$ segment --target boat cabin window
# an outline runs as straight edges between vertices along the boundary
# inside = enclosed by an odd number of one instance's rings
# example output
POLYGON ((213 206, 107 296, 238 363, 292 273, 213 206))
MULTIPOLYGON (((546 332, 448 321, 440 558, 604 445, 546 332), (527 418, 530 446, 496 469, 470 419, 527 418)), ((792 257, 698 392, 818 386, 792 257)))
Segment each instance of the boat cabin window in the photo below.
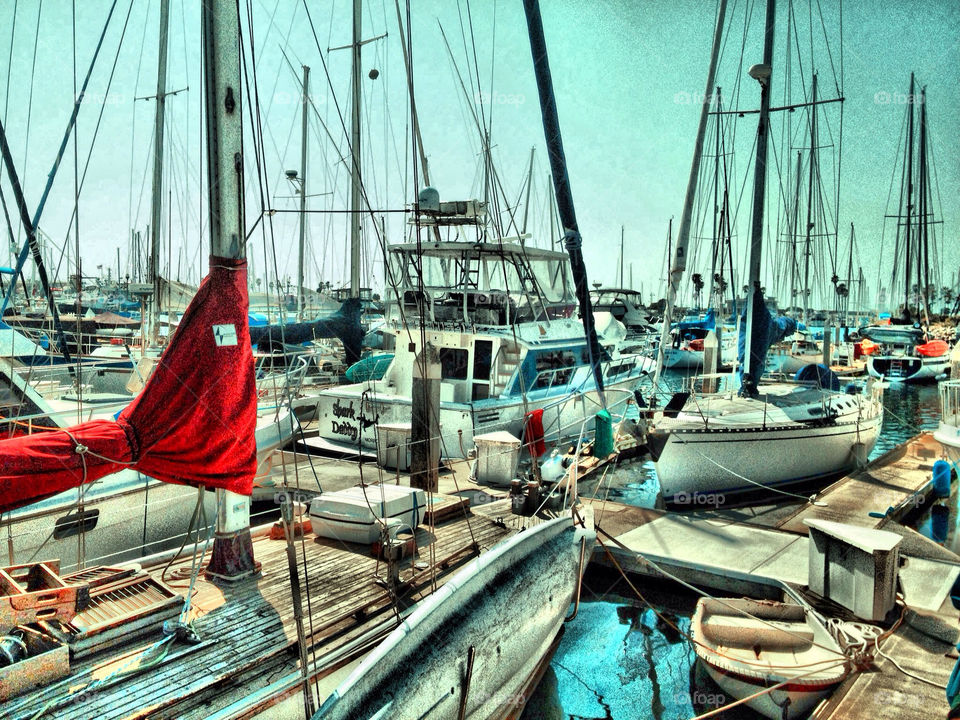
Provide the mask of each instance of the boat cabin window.
POLYGON ((541 351, 536 354, 536 377, 530 389, 536 389, 568 384, 572 377, 577 366, 584 363, 583 351, 576 352, 567 350, 560 350, 556 351, 541 351))
POLYGON ((454 348, 440 348, 439 353, 439 359, 441 367, 441 379, 460 380, 467 380, 467 375, 469 354, 467 350, 454 348))

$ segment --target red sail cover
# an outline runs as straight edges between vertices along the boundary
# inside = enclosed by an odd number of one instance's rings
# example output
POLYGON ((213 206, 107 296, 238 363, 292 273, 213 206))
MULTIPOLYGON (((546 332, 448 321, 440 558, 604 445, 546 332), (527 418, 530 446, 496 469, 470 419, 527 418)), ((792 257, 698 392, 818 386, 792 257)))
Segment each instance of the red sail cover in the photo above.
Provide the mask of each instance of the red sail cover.
POLYGON ((543 422, 544 409, 536 409, 525 413, 524 442, 531 456, 537 458, 545 452, 545 444, 543 422))
POLYGON ((162 481, 226 489, 250 496, 256 467, 256 395, 252 352, 249 339, 246 262, 212 257, 210 271, 185 313, 155 371, 138 397, 123 410, 116 422, 99 419, 62 430, 39 433, 0 441, 0 513, 16 508, 130 467, 162 481))

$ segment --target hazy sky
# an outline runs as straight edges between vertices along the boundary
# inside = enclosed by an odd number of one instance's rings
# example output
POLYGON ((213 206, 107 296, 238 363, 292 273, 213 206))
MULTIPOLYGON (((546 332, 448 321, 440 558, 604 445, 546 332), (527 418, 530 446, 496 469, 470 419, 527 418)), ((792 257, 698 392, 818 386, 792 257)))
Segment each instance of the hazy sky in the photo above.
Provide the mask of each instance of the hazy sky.
MULTIPOLYGON (((715 3, 546 0, 542 9, 572 186, 591 281, 615 283, 621 224, 625 228, 626 264, 647 296, 661 290, 668 219, 681 213, 713 31, 715 3)), ((803 2, 795 5, 790 95, 784 76, 789 3, 779 2, 773 82, 773 105, 801 102, 809 91, 811 46, 822 99, 834 96, 841 81, 845 96, 838 221, 844 270, 850 222, 856 225, 858 256, 873 296, 880 261, 887 277, 893 253, 892 224, 881 245, 890 182, 896 168, 909 74, 927 86, 929 128, 944 216, 936 231, 944 240, 946 274, 956 276, 960 166, 954 140, 960 129, 960 5, 954 1, 847 2, 842 9, 843 53, 837 0, 823 0, 823 20, 803 2)), ((412 0, 415 91, 432 182, 445 200, 482 196, 481 143, 439 30, 443 27, 472 102, 492 124, 493 159, 511 205, 519 199, 532 147, 536 147, 530 228, 542 245, 548 233, 546 156, 521 0, 472 0, 473 44, 465 0, 412 0)), ((159 0, 118 0, 79 118, 79 165, 82 174, 102 107, 103 113, 79 203, 79 234, 85 273, 116 264, 117 247, 127 273, 131 227, 144 231, 149 220, 153 101, 134 99, 155 94, 159 0)), ((299 67, 311 66, 311 96, 320 116, 311 115, 307 189, 312 209, 344 209, 348 204, 347 143, 339 115, 349 113, 349 51, 327 49, 351 42, 350 2, 308 2, 322 58, 301 1, 252 0, 267 181, 274 208, 290 210, 298 206, 283 171, 300 167, 299 67)), ((35 209, 69 117, 73 100, 72 4, 64 0, 7 0, 0 8, 0 110, 31 210, 35 209)), ((168 99, 163 241, 169 211, 173 253, 170 275, 195 279, 207 257, 203 180, 199 2, 171 0, 168 91, 190 88, 168 99)), ((364 179, 371 202, 377 209, 396 209, 412 199, 405 79, 393 0, 365 3, 363 37, 388 36, 363 46, 364 179)), ((760 60, 763 2, 730 1, 726 39, 717 82, 741 110, 757 107, 760 94, 745 69, 760 60)), ((344 216, 317 214, 310 217, 307 281, 344 282, 347 230, 344 216)), ((736 206, 736 262, 744 259, 756 115, 739 119, 730 193, 736 206)), ((67 236, 75 195, 72 139, 39 226, 59 246, 67 236)), ((788 144, 807 148, 805 115, 792 113, 792 139, 774 121, 769 213, 772 237, 785 194, 788 144)), ((83 79, 110 7, 110 0, 87 0, 76 7, 78 84, 83 79)), ((297 217, 276 213, 266 241, 283 277, 296 275, 297 217)), ((834 198, 840 105, 822 107, 820 143, 825 195, 834 198)), ((247 224, 252 226, 261 209, 252 141, 247 143, 247 224)), ((264 238, 258 229, 251 238, 254 271, 265 276, 264 238)), ((782 247, 770 242, 764 255, 782 274, 782 247)), ((402 238, 401 216, 386 216, 388 238, 402 238)), ((378 251, 368 222, 368 258, 376 275, 378 251)), ((15 223, 17 217, 5 172, 2 185, 15 223)))

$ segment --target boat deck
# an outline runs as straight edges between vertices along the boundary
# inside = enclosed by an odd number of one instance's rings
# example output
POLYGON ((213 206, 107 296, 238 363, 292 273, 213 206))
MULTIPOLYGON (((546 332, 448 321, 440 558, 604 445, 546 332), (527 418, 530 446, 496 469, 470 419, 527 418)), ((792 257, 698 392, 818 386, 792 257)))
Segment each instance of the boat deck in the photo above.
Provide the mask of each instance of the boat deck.
MULTIPOLYGON (((1 715, 17 720, 30 718, 47 705, 47 717, 81 720, 123 718, 207 718, 283 679, 290 680, 264 695, 260 708, 251 708, 242 716, 252 716, 275 701, 300 692, 296 632, 285 539, 271 540, 268 526, 255 532, 253 553, 262 566, 261 577, 229 585, 215 585, 198 574, 190 611, 201 643, 193 645, 177 640, 160 660, 142 669, 136 655, 162 637, 158 631, 138 637, 135 632, 124 644, 72 663, 70 677, 7 702, 1 715), (122 667, 136 672, 116 676, 90 692, 82 692, 92 678, 103 678, 122 667)), ((368 650, 372 642, 389 632, 397 623, 396 607, 386 586, 378 580, 386 575, 386 564, 371 556, 368 547, 321 539, 309 534, 295 544, 302 592, 305 634, 309 637, 314 673, 324 676, 368 650)), ((499 501, 483 506, 467 518, 461 510, 455 518, 433 528, 421 527, 416 534, 422 558, 437 567, 436 574, 414 568, 408 559, 399 579, 410 582, 401 599, 407 605, 442 585, 460 565, 476 555, 475 544, 482 552, 530 520, 511 516, 507 502, 499 501), (431 551, 426 546, 435 538, 431 551)), ((188 591, 192 556, 188 553, 164 572, 162 565, 146 569, 184 596, 188 591)))

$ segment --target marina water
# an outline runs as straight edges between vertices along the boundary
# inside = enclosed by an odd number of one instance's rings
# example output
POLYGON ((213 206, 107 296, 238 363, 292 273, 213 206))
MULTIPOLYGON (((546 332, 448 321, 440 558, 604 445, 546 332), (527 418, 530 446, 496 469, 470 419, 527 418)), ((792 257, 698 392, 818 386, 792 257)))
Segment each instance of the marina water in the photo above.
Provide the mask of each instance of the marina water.
MULTIPOLYGON (((649 717, 658 720, 684 720, 730 701, 696 664, 693 649, 676 630, 687 632, 697 599, 692 593, 676 592, 666 586, 652 589, 640 588, 653 609, 636 599, 629 587, 615 576, 588 576, 586 584, 594 594, 583 598, 577 618, 567 628, 549 669, 522 716, 523 720, 593 719, 604 720, 630 720, 649 717)), ((884 391, 885 415, 881 435, 869 458, 874 459, 922 431, 936 429, 940 415, 937 386, 891 384, 884 391)), ((591 484, 586 493, 642 507, 653 507, 657 493, 656 473, 650 460, 621 466, 610 472, 600 488, 591 484)), ((957 488, 947 503, 921 513, 916 528, 956 552, 960 549, 957 528, 957 488)), ((723 714, 724 718, 752 720, 762 717, 747 708, 738 707, 723 714)), ((678 375, 671 379, 678 387, 682 378, 678 375)))

